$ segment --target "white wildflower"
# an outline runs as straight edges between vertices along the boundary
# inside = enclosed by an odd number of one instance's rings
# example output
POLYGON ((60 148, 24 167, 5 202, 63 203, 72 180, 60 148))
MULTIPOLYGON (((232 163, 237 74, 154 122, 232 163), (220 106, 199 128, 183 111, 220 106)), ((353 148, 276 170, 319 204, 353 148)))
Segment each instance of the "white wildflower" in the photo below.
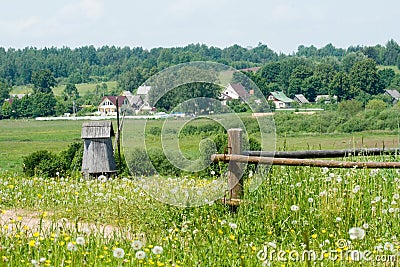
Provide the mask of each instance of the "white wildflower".
POLYGON ((84 245, 85 244, 85 240, 84 237, 77 237, 76 240, 76 244, 80 245, 84 245))
POLYGON ((143 247, 143 243, 139 240, 134 240, 131 245, 134 250, 139 250, 143 247))
POLYGON ((350 239, 352 240, 356 240, 356 239, 360 240, 364 238, 365 236, 365 230, 362 228, 358 227, 354 227, 349 230, 350 239))
POLYGON ((125 254, 124 250, 121 248, 115 248, 113 251, 113 256, 116 258, 123 258, 125 254))
POLYGON ((70 242, 67 244, 67 250, 72 251, 77 251, 78 248, 77 247, 74 243, 70 242))
POLYGON ((140 260, 145 258, 146 257, 146 253, 143 251, 137 251, 135 255, 136 258, 140 260))
POLYGON ((156 255, 164 253, 163 252, 163 248, 160 246, 154 246, 152 249, 153 254, 157 254, 156 255))
POLYGON ((300 207, 296 205, 293 205, 289 208, 293 211, 297 211, 301 208, 300 207))
POLYGON ((229 223, 230 228, 234 230, 237 229, 237 224, 233 223, 229 223))

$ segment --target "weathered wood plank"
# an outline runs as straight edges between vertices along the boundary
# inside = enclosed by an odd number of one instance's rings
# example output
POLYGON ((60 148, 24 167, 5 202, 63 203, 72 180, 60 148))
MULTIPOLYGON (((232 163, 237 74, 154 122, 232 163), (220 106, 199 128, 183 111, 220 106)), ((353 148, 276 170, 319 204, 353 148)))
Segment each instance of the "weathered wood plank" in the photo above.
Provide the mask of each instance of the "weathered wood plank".
POLYGON ((314 158, 333 158, 337 157, 360 156, 366 156, 388 154, 400 154, 400 148, 366 148, 362 149, 355 149, 333 150, 315 150, 293 151, 278 151, 274 152, 268 151, 244 151, 240 154, 247 156, 259 156, 263 157, 286 158, 295 158, 299 159, 314 158))
POLYGON ((213 162, 236 162, 258 164, 278 165, 295 166, 308 166, 317 167, 340 168, 400 168, 400 162, 354 162, 344 161, 324 160, 302 159, 280 158, 265 157, 249 156, 230 154, 215 154, 210 157, 213 162))

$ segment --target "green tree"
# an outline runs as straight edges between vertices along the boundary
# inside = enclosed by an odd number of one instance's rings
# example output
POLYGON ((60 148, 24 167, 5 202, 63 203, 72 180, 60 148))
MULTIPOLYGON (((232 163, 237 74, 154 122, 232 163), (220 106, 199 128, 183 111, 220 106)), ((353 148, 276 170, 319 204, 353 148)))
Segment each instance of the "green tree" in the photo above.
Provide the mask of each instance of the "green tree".
POLYGON ((400 53, 400 47, 395 40, 392 39, 386 43, 386 49, 384 53, 384 64, 389 66, 398 64, 398 60, 400 53))
POLYGON ((355 64, 366 59, 366 57, 362 52, 358 51, 359 52, 354 52, 346 54, 343 58, 340 67, 341 65, 341 70, 345 71, 345 72, 349 73, 354 64, 355 64))
POLYGON ((336 95, 338 97, 338 101, 347 100, 352 99, 355 95, 355 91, 354 93, 351 89, 349 76, 343 71, 339 71, 341 72, 336 73, 332 80, 332 81, 329 86, 330 87, 330 91, 332 95, 336 95))
POLYGON ((9 94, 11 90, 11 88, 5 81, 1 81, 0 79, 0 103, 6 99, 7 99, 9 98, 9 94))
MULTIPOLYGON (((296 94, 301 93, 299 92, 305 93, 303 90, 304 90, 304 84, 307 78, 311 77, 313 74, 313 69, 310 67, 303 65, 298 65, 293 71, 290 77, 289 81, 288 96, 292 97, 296 94)), ((307 93, 306 93, 306 97, 310 97, 307 93)))
POLYGON ((383 100, 379 99, 373 99, 367 102, 366 109, 374 110, 375 111, 380 112, 387 108, 387 105, 383 100))
POLYGON ((380 82, 379 76, 377 70, 376 62, 371 59, 365 59, 365 60, 358 62, 354 64, 350 71, 350 83, 354 90, 358 91, 362 91, 368 94, 372 95, 376 95, 382 92, 382 85, 380 82))
POLYGON ((80 97, 79 94, 79 92, 75 84, 69 83, 68 83, 64 89, 63 92, 64 98, 65 100, 70 99, 74 100, 80 97))
POLYGON ((52 73, 49 69, 46 69, 39 71, 32 74, 32 76, 31 81, 34 86, 34 93, 52 93, 52 87, 56 86, 56 81, 53 74, 52 73))
POLYGON ((395 73, 393 69, 387 68, 385 68, 381 70, 378 70, 378 74, 383 87, 384 88, 389 88, 395 76, 395 73))
POLYGON ((1 108, 1 117, 6 118, 6 119, 11 117, 12 113, 12 106, 9 101, 4 101, 4 102, 1 108))
POLYGON ((32 108, 32 116, 35 117, 40 117, 51 116, 55 115, 55 112, 56 100, 53 93, 44 93, 40 92, 33 94, 30 98, 30 105, 32 108))

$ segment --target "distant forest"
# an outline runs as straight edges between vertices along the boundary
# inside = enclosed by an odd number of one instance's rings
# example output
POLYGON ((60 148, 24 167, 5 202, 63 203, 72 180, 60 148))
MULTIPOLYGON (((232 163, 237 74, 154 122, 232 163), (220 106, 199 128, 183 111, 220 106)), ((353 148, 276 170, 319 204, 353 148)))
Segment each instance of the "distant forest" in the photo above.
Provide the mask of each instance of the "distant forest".
MULTIPOLYGON (((67 47, 59 48, 54 47, 38 49, 33 47, 29 47, 22 49, 0 48, 0 101, 8 98, 11 90, 14 86, 29 85, 39 88, 41 93, 52 93, 45 87, 53 87, 57 84, 63 84, 69 86, 64 99, 71 98, 74 91, 74 85, 82 83, 100 83, 108 81, 118 81, 117 89, 133 91, 153 74, 170 66, 182 63, 196 61, 212 61, 228 65, 239 70, 254 67, 261 67, 255 72, 245 72, 258 86, 265 95, 272 91, 282 91, 292 98, 295 94, 302 93, 312 102, 319 93, 338 96, 338 101, 355 99, 365 103, 374 97, 383 93, 386 88, 400 89, 400 47, 395 40, 389 40, 385 45, 365 46, 351 46, 346 49, 338 48, 330 44, 318 49, 314 46, 306 46, 300 45, 295 53, 289 54, 279 54, 272 50, 267 45, 259 43, 255 48, 245 48, 238 45, 234 45, 223 49, 202 44, 192 44, 182 47, 144 49, 140 47, 125 47, 105 46, 97 48, 93 46, 86 46, 72 49, 67 47), (40 83, 40 79, 51 83, 43 87, 40 83)), ((65 111, 60 104, 57 113, 65 111)), ((84 104, 84 99, 79 101, 84 104)), ((54 110, 48 114, 54 114, 54 110)))

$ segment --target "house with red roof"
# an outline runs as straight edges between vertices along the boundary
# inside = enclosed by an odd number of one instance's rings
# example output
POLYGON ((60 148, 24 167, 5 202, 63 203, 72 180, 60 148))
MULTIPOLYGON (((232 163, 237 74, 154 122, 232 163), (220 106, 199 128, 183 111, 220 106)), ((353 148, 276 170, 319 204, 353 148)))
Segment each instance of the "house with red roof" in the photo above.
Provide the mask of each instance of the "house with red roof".
POLYGON ((124 96, 104 96, 101 101, 98 107, 98 112, 102 115, 116 115, 117 111, 117 107, 118 105, 118 110, 121 111, 121 107, 124 106, 129 105, 128 97, 124 96))
POLYGON ((243 84, 237 83, 235 84, 228 84, 222 92, 220 96, 220 99, 223 100, 240 99, 244 100, 247 99, 250 95, 242 85, 243 84))

